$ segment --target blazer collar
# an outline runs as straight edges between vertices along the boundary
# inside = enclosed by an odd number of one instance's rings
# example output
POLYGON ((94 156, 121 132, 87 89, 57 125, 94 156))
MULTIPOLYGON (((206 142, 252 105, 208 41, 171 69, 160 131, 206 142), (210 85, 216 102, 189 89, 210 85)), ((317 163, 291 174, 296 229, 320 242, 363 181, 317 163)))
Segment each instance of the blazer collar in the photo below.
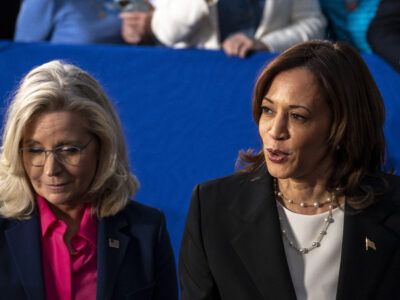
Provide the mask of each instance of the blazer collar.
POLYGON ((30 219, 22 221, 12 220, 15 224, 5 231, 5 235, 9 246, 12 258, 17 268, 18 273, 20 277, 22 285, 27 295, 27 299, 36 300, 45 300, 45 292, 43 275, 41 254, 40 223, 38 215, 34 214, 30 219))
POLYGON ((237 196, 232 201, 230 208, 231 213, 242 220, 244 224, 231 241, 231 244, 240 258, 253 280, 264 299, 296 299, 296 297, 287 262, 283 243, 282 239, 276 204, 273 195, 271 176, 267 172, 265 167, 258 170, 254 173, 248 175, 241 183, 241 187, 237 196))
POLYGON ((112 299, 115 284, 119 269, 127 250, 128 245, 131 237, 123 232, 123 228, 127 226, 128 223, 122 212, 114 216, 100 219, 98 223, 98 262, 97 295, 96 299, 101 300, 112 299))

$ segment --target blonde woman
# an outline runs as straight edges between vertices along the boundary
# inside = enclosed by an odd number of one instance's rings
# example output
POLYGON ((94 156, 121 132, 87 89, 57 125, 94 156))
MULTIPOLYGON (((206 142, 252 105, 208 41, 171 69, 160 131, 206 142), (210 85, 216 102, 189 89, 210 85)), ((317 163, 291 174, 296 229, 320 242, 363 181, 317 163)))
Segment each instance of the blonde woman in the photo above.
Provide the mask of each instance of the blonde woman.
POLYGON ((57 61, 53 61, 34 69, 24 78, 8 110, 3 136, 0 163, 0 286, 4 299, 177 299, 177 288, 174 258, 162 212, 130 200, 139 187, 137 180, 129 171, 125 142, 119 120, 110 101, 96 80, 80 68, 57 61))

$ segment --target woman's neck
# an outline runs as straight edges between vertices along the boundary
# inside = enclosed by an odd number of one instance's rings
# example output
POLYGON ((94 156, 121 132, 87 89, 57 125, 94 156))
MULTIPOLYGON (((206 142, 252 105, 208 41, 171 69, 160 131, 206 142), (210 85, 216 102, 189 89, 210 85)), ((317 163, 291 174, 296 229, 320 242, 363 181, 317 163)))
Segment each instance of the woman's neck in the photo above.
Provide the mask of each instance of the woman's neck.
POLYGON ((308 214, 317 214, 325 212, 329 210, 329 205, 333 205, 333 208, 344 202, 344 198, 338 196, 334 193, 327 191, 326 185, 326 181, 321 179, 316 179, 312 181, 308 180, 298 180, 290 178, 288 179, 277 179, 276 188, 282 195, 276 199, 279 201, 287 208, 295 213, 308 214))

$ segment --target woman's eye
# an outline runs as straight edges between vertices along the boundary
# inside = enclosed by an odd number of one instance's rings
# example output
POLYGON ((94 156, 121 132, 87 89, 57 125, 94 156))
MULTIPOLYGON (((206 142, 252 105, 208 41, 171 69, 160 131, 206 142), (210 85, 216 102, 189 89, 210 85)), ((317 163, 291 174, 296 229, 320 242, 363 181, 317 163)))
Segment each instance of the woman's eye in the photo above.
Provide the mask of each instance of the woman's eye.
POLYGON ((271 114, 272 112, 272 111, 269 107, 265 106, 262 106, 261 109, 262 109, 262 113, 265 114, 271 114))
POLYGON ((34 154, 42 154, 44 151, 44 149, 38 148, 29 148, 28 151, 29 153, 34 154))
POLYGON ((70 146, 65 146, 61 148, 60 147, 59 152, 60 152, 65 155, 72 155, 80 152, 79 148, 70 146))
POLYGON ((293 119, 301 121, 306 121, 307 119, 307 118, 301 115, 294 113, 292 113, 291 116, 293 119))

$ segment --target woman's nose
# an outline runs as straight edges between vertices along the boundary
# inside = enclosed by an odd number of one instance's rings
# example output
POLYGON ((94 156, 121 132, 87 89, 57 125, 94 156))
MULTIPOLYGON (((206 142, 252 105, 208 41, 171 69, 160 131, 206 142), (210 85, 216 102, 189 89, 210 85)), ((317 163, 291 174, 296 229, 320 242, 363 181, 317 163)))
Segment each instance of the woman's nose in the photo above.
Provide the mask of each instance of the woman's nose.
POLYGON ((63 169, 63 165, 57 160, 52 152, 48 152, 47 155, 44 166, 44 170, 47 176, 55 176, 59 174, 62 170, 63 169))
POLYGON ((286 116, 280 115, 276 115, 271 122, 271 126, 268 132, 271 137, 278 140, 283 140, 288 138, 289 136, 288 125, 288 121, 286 116))

